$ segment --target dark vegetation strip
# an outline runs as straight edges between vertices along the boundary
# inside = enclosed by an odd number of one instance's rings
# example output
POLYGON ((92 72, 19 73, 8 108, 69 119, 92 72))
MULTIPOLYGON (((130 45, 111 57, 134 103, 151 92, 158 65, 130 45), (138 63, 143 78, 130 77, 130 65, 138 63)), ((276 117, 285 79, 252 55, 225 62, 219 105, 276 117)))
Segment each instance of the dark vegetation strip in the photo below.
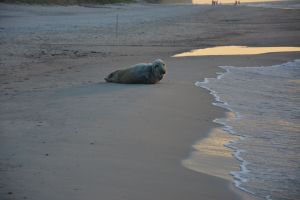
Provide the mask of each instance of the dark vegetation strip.
MULTIPOLYGON (((0 0, 0 2, 5 3, 15 3, 34 4, 54 4, 61 5, 86 4, 104 4, 123 3, 128 3, 135 2, 135 0, 0 0)), ((151 1, 155 2, 157 0, 149 0, 149 2, 151 1)))

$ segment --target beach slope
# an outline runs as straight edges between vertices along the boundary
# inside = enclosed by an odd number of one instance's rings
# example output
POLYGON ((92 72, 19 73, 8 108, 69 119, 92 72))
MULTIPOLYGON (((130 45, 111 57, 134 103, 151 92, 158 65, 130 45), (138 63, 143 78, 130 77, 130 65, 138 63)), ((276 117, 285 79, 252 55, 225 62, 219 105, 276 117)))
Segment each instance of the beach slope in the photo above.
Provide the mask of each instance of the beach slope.
POLYGON ((294 26, 300 18, 298 12, 258 8, 221 7, 217 10, 207 6, 177 5, 125 5, 93 7, 29 6, 0 4, 1 65, 0 84, 0 199, 30 199, 35 200, 46 199, 104 199, 111 200, 128 199, 133 200, 160 199, 164 200, 201 199, 209 200, 222 199, 232 200, 245 198, 232 189, 232 183, 224 179, 187 169, 181 163, 191 152, 193 144, 198 140, 207 136, 210 129, 216 126, 211 120, 224 115, 224 110, 212 105, 213 97, 205 90, 193 85, 197 81, 202 81, 206 77, 215 77, 220 65, 249 66, 276 64, 297 58, 299 53, 281 53, 251 56, 226 56, 183 58, 171 58, 174 54, 197 48, 230 44, 243 45, 292 45, 299 46, 299 30, 294 26), (117 69, 141 62, 151 62, 159 57, 167 63, 167 76, 156 85, 130 85, 105 83, 104 78, 107 74, 117 69), (260 15, 260 23, 252 18, 260 15), (279 18, 280 14, 285 14, 287 18, 279 18), (261 34, 267 29, 271 34, 261 34), (119 21, 116 29, 117 15, 119 21))

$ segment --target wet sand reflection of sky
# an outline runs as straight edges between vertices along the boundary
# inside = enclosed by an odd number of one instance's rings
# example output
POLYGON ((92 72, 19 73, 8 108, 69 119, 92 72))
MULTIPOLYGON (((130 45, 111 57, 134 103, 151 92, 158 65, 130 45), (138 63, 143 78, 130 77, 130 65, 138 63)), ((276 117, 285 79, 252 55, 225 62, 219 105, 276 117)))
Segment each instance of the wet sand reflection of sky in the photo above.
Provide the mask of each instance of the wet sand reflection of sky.
POLYGON ((232 180, 232 176, 228 173, 231 171, 239 171, 239 164, 232 155, 232 150, 224 146, 232 141, 238 140, 240 138, 237 136, 231 135, 226 132, 220 128, 212 129, 207 138, 205 138, 193 145, 194 150, 187 159, 182 161, 183 166, 194 171, 203 173, 222 178, 228 180, 232 180))
MULTIPOLYGON (((228 173, 231 171, 239 171, 240 167, 238 162, 233 156, 233 150, 225 146, 231 142, 236 141, 240 139, 240 137, 235 135, 230 134, 221 128, 213 128, 210 132, 207 137, 199 141, 193 145, 194 152, 193 150, 188 158, 182 161, 182 165, 187 168, 195 171, 207 174, 228 180, 232 180, 232 176, 228 173)), ((234 119, 238 116, 233 112, 226 112, 226 119, 234 119)))
MULTIPOLYGON (((196 4, 211 4, 212 2, 212 0, 162 0, 162 3, 186 3, 191 4, 189 3, 196 4)), ((240 0, 241 3, 263 3, 270 2, 283 1, 281 0, 240 0)), ((235 0, 218 0, 219 3, 226 4, 234 4, 235 0)), ((285 0, 287 1, 289 0, 285 0)))
POLYGON ((172 57, 182 57, 201 56, 213 56, 234 55, 253 55, 269 53, 284 52, 300 52, 300 47, 257 47, 237 46, 219 46, 215 47, 202 49, 197 49, 187 52, 177 54, 172 57))

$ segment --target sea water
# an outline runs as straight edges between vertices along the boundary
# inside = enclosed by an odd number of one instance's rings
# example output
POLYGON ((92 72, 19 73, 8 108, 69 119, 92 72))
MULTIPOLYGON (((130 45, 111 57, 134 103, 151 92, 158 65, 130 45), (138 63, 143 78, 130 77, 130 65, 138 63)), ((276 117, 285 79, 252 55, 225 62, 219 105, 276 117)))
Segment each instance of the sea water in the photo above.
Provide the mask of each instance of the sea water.
POLYGON ((231 134, 238 135, 240 139, 226 145, 232 149, 234 157, 240 162, 240 169, 230 173, 234 178, 235 185, 239 188, 252 194, 266 199, 281 200, 293 200, 300 199, 300 59, 290 62, 278 65, 261 67, 240 67, 226 66, 220 67, 226 71, 220 74, 217 78, 208 78, 203 82, 197 82, 196 85, 208 89, 214 95, 216 100, 215 105, 227 108, 230 112, 234 112, 236 117, 220 119, 216 119, 215 122, 224 125, 224 130, 231 134))

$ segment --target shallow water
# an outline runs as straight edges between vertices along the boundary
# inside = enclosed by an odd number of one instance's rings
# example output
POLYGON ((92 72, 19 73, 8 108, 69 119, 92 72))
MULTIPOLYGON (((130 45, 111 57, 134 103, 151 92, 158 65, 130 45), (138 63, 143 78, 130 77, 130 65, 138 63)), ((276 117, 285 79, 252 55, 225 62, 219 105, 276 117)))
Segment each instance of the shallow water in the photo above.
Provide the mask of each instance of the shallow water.
POLYGON ((283 64, 265 67, 232 67, 232 66, 220 67, 227 71, 219 75, 218 78, 211 78, 207 79, 203 82, 197 82, 196 85, 206 88, 217 98, 214 104, 228 109, 232 112, 236 113, 236 117, 217 119, 216 122, 224 125, 224 130, 232 134, 240 136, 241 139, 226 145, 233 150, 234 155, 240 163, 240 170, 230 173, 234 177, 235 185, 241 189, 260 197, 277 200, 282 199, 292 200, 299 199, 300 195, 300 89, 300 59, 283 64))
POLYGON ((286 0, 288 1, 271 2, 269 3, 263 2, 259 3, 261 2, 250 3, 242 4, 244 6, 255 7, 266 8, 281 9, 296 10, 300 9, 300 2, 294 1, 290 1, 286 0))

